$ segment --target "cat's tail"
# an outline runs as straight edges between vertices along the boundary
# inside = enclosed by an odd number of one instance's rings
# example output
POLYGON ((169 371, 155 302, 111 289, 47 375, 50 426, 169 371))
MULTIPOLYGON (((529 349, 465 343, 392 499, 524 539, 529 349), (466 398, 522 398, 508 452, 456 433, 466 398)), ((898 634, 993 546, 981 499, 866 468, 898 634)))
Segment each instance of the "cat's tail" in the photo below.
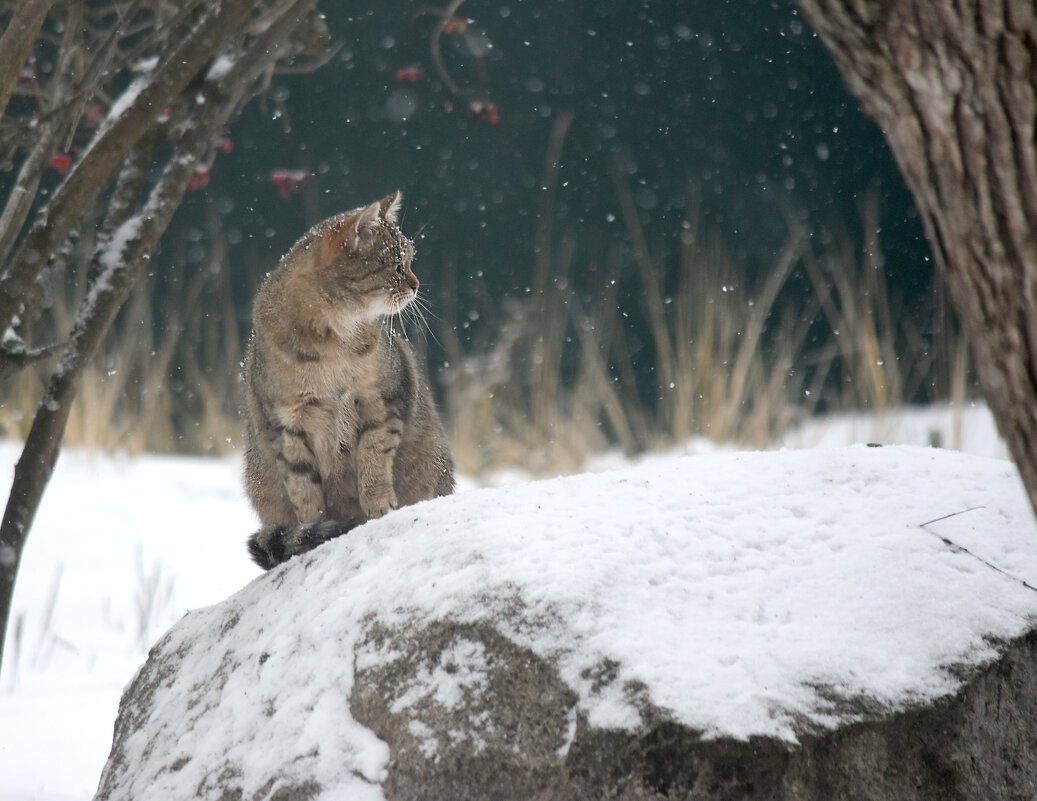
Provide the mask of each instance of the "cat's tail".
POLYGON ((262 528, 248 538, 248 550, 254 562, 267 571, 286 561, 293 556, 299 555, 313 549, 327 541, 342 535, 366 521, 362 516, 348 519, 328 520, 307 524, 281 525, 270 525, 262 528))

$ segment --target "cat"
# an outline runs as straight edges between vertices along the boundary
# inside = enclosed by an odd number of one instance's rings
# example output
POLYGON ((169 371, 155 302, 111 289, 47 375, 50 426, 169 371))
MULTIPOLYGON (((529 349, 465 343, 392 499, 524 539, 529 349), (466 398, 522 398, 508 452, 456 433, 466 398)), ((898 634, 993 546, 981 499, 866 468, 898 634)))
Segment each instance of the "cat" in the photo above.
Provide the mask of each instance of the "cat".
POLYGON ((454 477, 452 455, 424 373, 407 342, 393 332, 393 318, 417 297, 419 282, 411 268, 416 248, 396 225, 402 196, 398 191, 378 202, 334 216, 314 226, 297 242, 262 283, 253 305, 253 331, 244 364, 246 434, 245 479, 247 493, 263 527, 249 538, 248 547, 253 560, 266 570, 398 507, 453 493, 454 477))

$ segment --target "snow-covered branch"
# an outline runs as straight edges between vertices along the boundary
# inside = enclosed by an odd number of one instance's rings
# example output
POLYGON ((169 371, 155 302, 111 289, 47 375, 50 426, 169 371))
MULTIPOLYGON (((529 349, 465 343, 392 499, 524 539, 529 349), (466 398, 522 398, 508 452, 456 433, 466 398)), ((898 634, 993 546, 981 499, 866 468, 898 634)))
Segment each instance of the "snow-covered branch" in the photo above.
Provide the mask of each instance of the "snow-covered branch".
POLYGON ((59 189, 44 209, 0 278, 0 329, 7 329, 16 313, 24 319, 34 316, 42 299, 36 280, 45 264, 47 257, 61 242, 100 189, 108 185, 125 155, 156 121, 162 110, 174 102, 227 39, 233 37, 255 5, 251 0, 227 0, 221 3, 207 4, 183 39, 173 43, 161 62, 143 83, 134 82, 126 92, 131 93, 130 102, 114 107, 118 113, 109 116, 59 189))
MULTIPOLYGON (((19 367, 29 353, 20 337, 21 328, 30 328, 43 301, 37 278, 95 204, 102 190, 115 182, 88 271, 87 291, 59 361, 49 378, 19 461, 0 531, 0 645, 4 639, 13 585, 25 539, 54 466, 71 406, 86 366, 95 355, 136 280, 143 273, 198 170, 211 162, 214 142, 262 85, 260 77, 271 74, 279 61, 299 54, 315 41, 327 45, 326 29, 316 10, 317 0, 292 0, 268 4, 242 0, 188 4, 194 13, 177 13, 156 60, 138 65, 136 76, 120 98, 115 101, 50 202, 43 208, 0 278, 0 330, 13 332, 7 349, 0 348, 0 370, 19 367), (174 146, 157 181, 148 189, 157 147, 170 138, 174 146)), ((12 195, 0 220, 9 220, 16 234, 24 208, 12 195)), ((18 184, 24 194, 33 194, 40 178, 38 169, 18 184)))

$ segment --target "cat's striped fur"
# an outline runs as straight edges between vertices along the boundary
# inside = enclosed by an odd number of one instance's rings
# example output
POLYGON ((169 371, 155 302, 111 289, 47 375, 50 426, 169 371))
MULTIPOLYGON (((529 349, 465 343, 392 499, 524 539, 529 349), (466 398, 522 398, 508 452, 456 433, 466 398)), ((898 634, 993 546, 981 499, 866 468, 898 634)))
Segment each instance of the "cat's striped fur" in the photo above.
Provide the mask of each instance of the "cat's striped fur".
POLYGON ((400 506, 453 492, 453 460, 426 379, 405 339, 392 333, 391 318, 416 297, 419 282, 410 268, 415 249, 396 224, 401 195, 397 192, 377 203, 332 217, 313 227, 298 241, 260 287, 253 309, 253 333, 244 366, 246 413, 246 488, 263 525, 248 541, 253 560, 267 569, 400 506))

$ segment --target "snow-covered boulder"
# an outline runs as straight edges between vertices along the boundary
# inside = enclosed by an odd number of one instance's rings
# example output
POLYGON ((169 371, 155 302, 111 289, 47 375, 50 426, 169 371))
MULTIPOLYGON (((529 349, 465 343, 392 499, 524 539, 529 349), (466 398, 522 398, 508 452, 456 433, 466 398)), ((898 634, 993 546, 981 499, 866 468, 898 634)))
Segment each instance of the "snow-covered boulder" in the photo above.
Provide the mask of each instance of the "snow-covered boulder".
POLYGON ((125 693, 97 799, 444 799, 952 799, 1037 798, 1037 639, 1030 631, 1037 612, 1037 528, 1012 464, 930 449, 853 447, 829 450, 729 454, 652 460, 628 469, 458 495, 396 511, 263 576, 224 603, 190 613, 160 641, 125 693))

